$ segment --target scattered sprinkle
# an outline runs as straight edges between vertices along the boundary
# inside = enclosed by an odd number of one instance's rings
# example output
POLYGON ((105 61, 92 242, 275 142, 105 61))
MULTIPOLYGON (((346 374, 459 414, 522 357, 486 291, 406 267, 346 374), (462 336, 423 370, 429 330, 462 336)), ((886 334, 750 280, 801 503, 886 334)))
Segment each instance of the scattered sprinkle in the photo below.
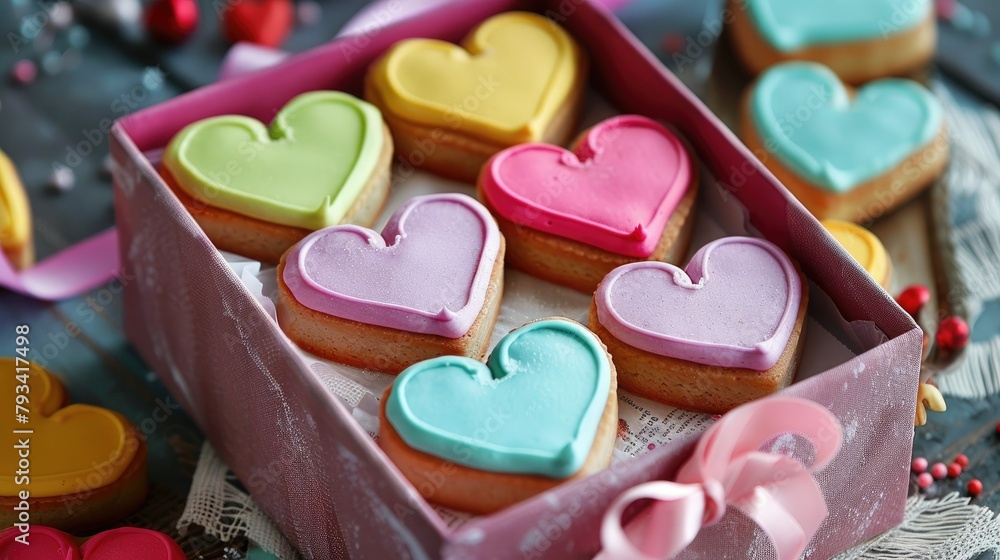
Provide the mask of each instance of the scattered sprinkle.
POLYGON ((939 462, 931 466, 930 473, 934 479, 942 479, 947 475, 948 471, 947 467, 943 463, 939 462))
POLYGON ((934 480, 930 473, 925 472, 920 474, 917 478, 917 484, 919 488, 924 489, 929 488, 933 484, 934 480))
POLYGON ((71 190, 75 184, 75 175, 72 169, 60 164, 54 164, 52 173, 49 178, 49 184, 55 191, 63 192, 71 190))
POLYGON ((36 79, 38 71, 37 67, 33 61, 27 59, 23 59, 16 62, 12 67, 11 72, 11 76, 14 81, 21 85, 27 85, 31 83, 36 79))
POLYGON ((948 478, 958 478, 963 471, 963 467, 957 463, 953 463, 948 466, 947 472, 948 478))

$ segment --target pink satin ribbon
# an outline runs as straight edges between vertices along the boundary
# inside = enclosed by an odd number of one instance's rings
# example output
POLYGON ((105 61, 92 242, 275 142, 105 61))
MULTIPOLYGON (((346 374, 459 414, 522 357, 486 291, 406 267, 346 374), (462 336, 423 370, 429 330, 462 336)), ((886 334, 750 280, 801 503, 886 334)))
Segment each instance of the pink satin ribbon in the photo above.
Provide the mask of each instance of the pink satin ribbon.
POLYGON ((48 301, 65 299, 85 292, 115 277, 120 270, 117 232, 112 228, 68 248, 29 268, 20 272, 16 271, 4 255, 0 252, 0 286, 33 298, 48 301))
POLYGON ((841 443, 840 423, 829 410, 813 402, 794 398, 773 397, 746 404, 727 413, 701 437, 692 456, 679 471, 675 482, 657 481, 636 486, 620 495, 607 510, 602 524, 601 537, 603 549, 599 559, 662 559, 674 557, 691 543, 702 528, 716 523, 724 516, 727 505, 738 508, 757 524, 774 544, 779 560, 798 559, 828 513, 823 494, 812 473, 825 467, 839 451, 841 443), (786 456, 759 451, 761 446, 776 437, 788 433, 801 435, 815 446, 815 459, 810 467, 786 456), (654 501, 624 528, 621 522, 623 511, 634 502, 645 499, 654 501))

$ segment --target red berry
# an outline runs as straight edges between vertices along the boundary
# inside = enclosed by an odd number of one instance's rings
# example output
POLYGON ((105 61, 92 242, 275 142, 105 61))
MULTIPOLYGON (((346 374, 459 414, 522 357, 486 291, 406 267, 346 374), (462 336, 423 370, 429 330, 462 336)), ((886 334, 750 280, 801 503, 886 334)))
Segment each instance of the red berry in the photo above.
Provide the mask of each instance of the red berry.
POLYGON ((914 473, 921 473, 925 472, 928 466, 928 460, 922 457, 916 457, 912 462, 911 467, 914 473))
POLYGON ((943 463, 939 462, 934 464, 931 468, 930 472, 934 479, 940 479, 944 478, 947 474, 947 467, 943 463))
POLYGON ((960 465, 963 469, 967 467, 969 462, 969 458, 964 454, 959 454, 955 457, 954 462, 960 465))
POLYGON ((904 289, 896 299, 897 303, 912 316, 916 316, 920 311, 930 300, 931 294, 927 287, 919 284, 915 284, 904 289))
POLYGON ((969 495, 974 497, 979 495, 983 491, 983 486, 982 482, 978 479, 973 479, 968 482, 967 488, 969 495))
POLYGON ((925 472, 920 474, 917 478, 917 484, 921 489, 925 489, 929 487, 933 484, 934 479, 930 473, 925 472))
POLYGON ((948 317, 940 322, 935 339, 939 348, 946 351, 955 351, 959 350, 967 345, 970 335, 970 330, 968 324, 962 319, 955 317, 948 317))
POLYGON ((957 478, 962 474, 963 470, 962 466, 956 462, 948 466, 947 470, 947 474, 949 478, 957 478))

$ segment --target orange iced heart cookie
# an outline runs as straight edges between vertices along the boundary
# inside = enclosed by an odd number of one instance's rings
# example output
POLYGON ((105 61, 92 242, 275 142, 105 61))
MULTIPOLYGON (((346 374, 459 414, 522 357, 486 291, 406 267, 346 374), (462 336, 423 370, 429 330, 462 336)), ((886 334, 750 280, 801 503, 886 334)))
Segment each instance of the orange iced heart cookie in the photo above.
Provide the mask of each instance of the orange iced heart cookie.
POLYGON ((0 416, 0 446, 13 452, 0 454, 0 526, 9 526, 30 519, 30 523, 40 523, 63 529, 87 529, 124 516, 140 506, 145 499, 147 487, 145 444, 137 429, 118 413, 90 405, 78 404, 67 406, 67 394, 61 383, 44 369, 17 358, 0 358, 0 371, 4 372, 0 382, 0 399, 18 406, 14 413, 0 416))
POLYGON ((573 131, 586 71, 583 53, 570 35, 552 21, 536 14, 510 11, 487 19, 468 35, 461 46, 433 39, 411 39, 399 42, 371 67, 366 82, 366 97, 381 108, 398 146, 397 152, 417 166, 424 165, 447 175, 473 180, 484 160, 502 148, 524 142, 541 141, 562 144, 573 131))

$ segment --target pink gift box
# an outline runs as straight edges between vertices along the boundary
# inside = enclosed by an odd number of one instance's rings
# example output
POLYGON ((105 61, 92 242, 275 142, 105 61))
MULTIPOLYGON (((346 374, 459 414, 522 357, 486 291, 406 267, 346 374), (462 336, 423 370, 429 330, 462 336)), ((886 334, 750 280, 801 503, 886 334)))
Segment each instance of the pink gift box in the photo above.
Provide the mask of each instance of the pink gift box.
MULTIPOLYGON (((693 144, 703 163, 747 209, 751 225, 799 262, 804 272, 838 309, 842 326, 860 355, 838 366, 798 382, 780 394, 813 400, 832 410, 843 423, 845 442, 837 459, 817 476, 831 512, 805 551, 808 558, 827 558, 901 522, 906 497, 922 339, 920 330, 724 126, 603 7, 586 0, 536 1, 487 0, 455 4, 363 36, 347 37, 289 59, 278 66, 209 86, 122 119, 112 131, 115 194, 123 269, 137 279, 125 285, 126 329, 133 343, 210 438, 218 452, 280 528, 307 557, 425 558, 584 558, 599 551, 599 525, 606 506, 626 488, 653 479, 669 479, 690 451, 692 439, 663 447, 451 531, 381 451, 344 406, 299 359, 294 349, 173 195, 144 154, 161 149, 185 124, 214 115, 239 113, 269 122, 275 111, 298 93, 333 88, 359 94, 366 66, 396 41, 414 36, 458 41, 479 22, 499 12, 526 7, 553 17, 589 49, 594 85, 622 110, 669 122, 693 144)), ((760 557, 770 557, 771 545, 743 515, 731 509, 719 524, 703 529, 684 556, 712 558, 747 557, 754 548, 760 557)), ((815 297, 817 307, 827 298, 815 297)))

